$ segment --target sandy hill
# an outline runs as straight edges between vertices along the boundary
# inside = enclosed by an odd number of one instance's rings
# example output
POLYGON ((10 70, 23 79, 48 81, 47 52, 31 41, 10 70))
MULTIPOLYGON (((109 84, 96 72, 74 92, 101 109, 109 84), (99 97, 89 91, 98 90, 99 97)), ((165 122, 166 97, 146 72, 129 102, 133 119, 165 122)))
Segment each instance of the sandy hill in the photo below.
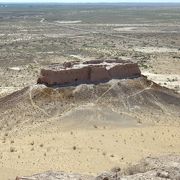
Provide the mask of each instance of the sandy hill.
POLYGON ((22 124, 42 123, 48 121, 56 121, 63 122, 63 126, 66 124, 76 126, 87 126, 100 123, 116 125, 117 124, 125 126, 134 126, 140 123, 149 124, 157 122, 158 123, 175 121, 179 119, 180 112, 178 111, 180 104, 180 95, 171 90, 162 87, 146 79, 146 76, 134 79, 112 80, 107 83, 95 84, 97 85, 89 84, 91 85, 84 84, 77 86, 73 86, 57 88, 49 88, 42 85, 36 85, 25 88, 12 94, 0 99, 1 129, 12 129, 15 127, 23 128, 22 124))

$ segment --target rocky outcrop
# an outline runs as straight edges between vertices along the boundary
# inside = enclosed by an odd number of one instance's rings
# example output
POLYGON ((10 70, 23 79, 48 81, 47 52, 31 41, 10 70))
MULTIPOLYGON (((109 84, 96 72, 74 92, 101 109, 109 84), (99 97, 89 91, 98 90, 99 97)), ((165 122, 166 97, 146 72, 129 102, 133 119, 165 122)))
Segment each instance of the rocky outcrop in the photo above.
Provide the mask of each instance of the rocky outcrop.
POLYGON ((95 177, 91 176, 87 176, 78 174, 69 174, 62 172, 53 172, 49 171, 44 173, 34 175, 30 177, 17 177, 16 180, 47 180, 60 180, 58 179, 65 180, 117 180, 165 180, 163 179, 170 180, 180 180, 180 156, 170 155, 168 156, 164 156, 153 158, 154 157, 149 157, 143 160, 138 164, 127 168, 128 169, 122 170, 117 167, 108 172, 105 172, 95 177))
POLYGON ((112 79, 132 78, 141 76, 141 73, 139 68, 137 64, 130 61, 114 60, 91 60, 93 61, 88 61, 81 63, 77 61, 71 62, 67 62, 61 65, 57 65, 51 66, 49 68, 41 70, 41 74, 39 78, 38 79, 37 83, 42 84, 44 84, 50 86, 56 85, 60 85, 64 86, 73 84, 90 83, 96 83, 108 81, 112 79))

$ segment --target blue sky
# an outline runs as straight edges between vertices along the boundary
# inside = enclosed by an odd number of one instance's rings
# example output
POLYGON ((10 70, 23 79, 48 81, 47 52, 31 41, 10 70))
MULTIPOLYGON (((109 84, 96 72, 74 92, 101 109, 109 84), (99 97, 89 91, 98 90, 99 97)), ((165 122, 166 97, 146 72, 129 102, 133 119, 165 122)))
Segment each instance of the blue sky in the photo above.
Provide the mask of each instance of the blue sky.
POLYGON ((175 2, 179 2, 180 4, 180 0, 0 0, 0 3, 4 3, 2 2, 8 3, 12 3, 10 2, 17 3, 25 3, 32 2, 36 3, 40 2, 38 3, 44 2, 48 3, 49 2, 66 3, 86 3, 90 2, 91 3, 106 2, 112 3, 115 2, 113 3, 128 2, 144 2, 142 3, 149 2, 157 2, 155 3, 161 2, 168 3, 175 2))

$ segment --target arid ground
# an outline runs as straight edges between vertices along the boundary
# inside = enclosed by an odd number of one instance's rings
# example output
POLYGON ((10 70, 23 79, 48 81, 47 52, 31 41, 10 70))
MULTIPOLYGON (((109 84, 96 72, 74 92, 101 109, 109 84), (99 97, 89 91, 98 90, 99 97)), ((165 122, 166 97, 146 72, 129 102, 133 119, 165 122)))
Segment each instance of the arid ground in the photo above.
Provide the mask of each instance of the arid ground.
POLYGON ((17 176, 30 175, 49 170, 88 174, 96 174, 116 166, 123 168, 136 163, 142 158, 149 156, 155 156, 171 154, 180 155, 180 63, 180 4, 150 4, 146 5, 130 4, 66 5, 36 5, 32 4, 10 5, 1 4, 0 9, 0 128, 0 180, 13 179, 17 176), (36 84, 40 69, 48 65, 68 61, 76 60, 103 59, 103 58, 128 59, 138 63, 143 75, 147 76, 148 80, 144 77, 133 79, 114 80, 96 85, 80 85, 76 87, 50 88, 36 84))

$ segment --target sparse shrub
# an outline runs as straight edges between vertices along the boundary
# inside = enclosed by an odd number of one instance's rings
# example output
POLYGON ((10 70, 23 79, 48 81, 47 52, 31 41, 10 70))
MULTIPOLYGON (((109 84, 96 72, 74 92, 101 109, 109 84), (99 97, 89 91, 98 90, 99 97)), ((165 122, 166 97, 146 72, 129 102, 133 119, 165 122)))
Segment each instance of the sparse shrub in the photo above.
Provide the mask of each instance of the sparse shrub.
POLYGON ((34 141, 33 141, 29 144, 33 146, 34 145, 34 141))
POLYGON ((5 136, 7 137, 8 135, 7 131, 4 135, 5 136))
POLYGON ((15 147, 10 147, 10 152, 16 152, 16 151, 15 147))
POLYGON ((145 70, 146 68, 147 70, 148 66, 144 64, 141 64, 141 68, 142 66, 145 70))
POLYGON ((98 128, 97 125, 93 125, 93 127, 97 129, 98 128))
POLYGON ((43 147, 45 145, 41 144, 40 143, 40 147, 43 147))

